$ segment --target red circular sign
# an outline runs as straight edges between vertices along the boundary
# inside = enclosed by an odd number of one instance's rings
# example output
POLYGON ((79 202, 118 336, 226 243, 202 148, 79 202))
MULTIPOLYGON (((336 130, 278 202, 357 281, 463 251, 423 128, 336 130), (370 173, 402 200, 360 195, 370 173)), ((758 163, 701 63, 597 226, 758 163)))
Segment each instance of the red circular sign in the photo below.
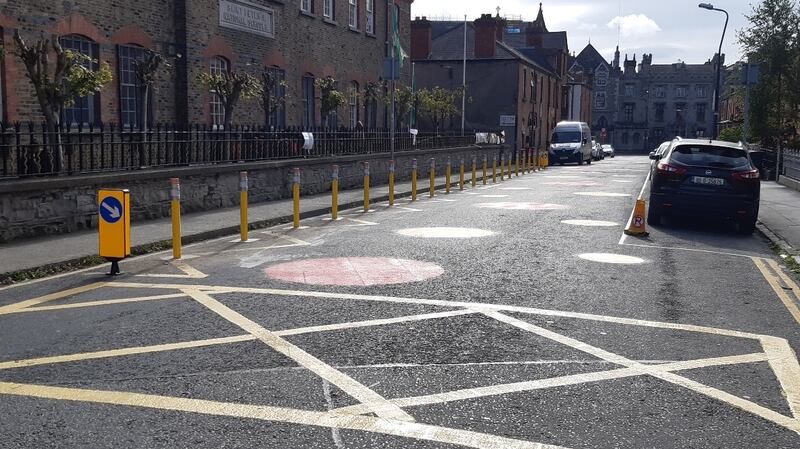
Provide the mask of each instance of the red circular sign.
POLYGON ((438 265, 427 262, 390 258, 350 257, 348 258, 332 258, 310 259, 279 264, 265 269, 266 275, 271 278, 284 281, 316 285, 354 286, 364 286, 394 284, 416 282, 433 278, 441 275, 445 271, 438 265))

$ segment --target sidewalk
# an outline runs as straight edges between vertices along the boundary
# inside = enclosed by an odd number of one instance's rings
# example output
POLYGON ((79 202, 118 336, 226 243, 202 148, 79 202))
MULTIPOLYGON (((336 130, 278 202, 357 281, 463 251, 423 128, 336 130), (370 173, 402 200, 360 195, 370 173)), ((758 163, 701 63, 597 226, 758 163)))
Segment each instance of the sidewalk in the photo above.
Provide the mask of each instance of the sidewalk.
MULTIPOLYGON (((98 238, 96 229, 86 231, 26 240, 0 245, 0 284, 11 273, 39 268, 46 269, 55 265, 86 265, 92 262, 83 259, 97 256, 98 238)), ((239 234, 239 207, 229 208, 181 215, 182 240, 184 244, 227 235, 239 234)), ((171 240, 171 220, 166 218, 132 223, 131 235, 134 254, 152 251, 151 245, 171 240)), ((292 199, 252 204, 248 209, 250 225, 261 228, 291 222, 292 216, 292 199)), ((326 193, 301 197, 301 214, 302 218, 330 214, 331 193, 326 193)), ((339 191, 339 210, 363 206, 363 189, 339 191)), ((388 200, 388 185, 378 185, 370 188, 371 204, 388 200)), ((395 197, 400 198, 410 196, 411 181, 395 183, 395 197)), ((420 198, 428 195, 430 182, 427 176, 418 179, 418 193, 420 198)), ((436 189, 444 189, 445 177, 440 175, 436 181, 436 189)), ((457 190, 458 174, 450 178, 457 190)), ((482 183, 478 171, 478 186, 482 183)), ((466 178, 469 184, 469 171, 466 178)))
POLYGON ((761 182, 761 199, 759 217, 759 221, 770 232, 765 232, 772 241, 776 240, 770 233, 774 234, 781 245, 792 247, 787 249, 796 255, 800 253, 800 192, 773 182, 761 182))

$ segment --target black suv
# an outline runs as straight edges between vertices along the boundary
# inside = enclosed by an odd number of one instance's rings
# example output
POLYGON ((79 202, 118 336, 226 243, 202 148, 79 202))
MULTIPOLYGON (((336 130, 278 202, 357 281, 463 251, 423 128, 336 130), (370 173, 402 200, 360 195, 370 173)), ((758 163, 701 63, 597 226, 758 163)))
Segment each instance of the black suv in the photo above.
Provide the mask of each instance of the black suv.
POLYGON ((736 221, 742 233, 752 233, 755 228, 759 209, 760 187, 759 171, 755 166, 746 148, 741 144, 711 140, 687 139, 675 139, 662 154, 651 153, 650 157, 657 162, 652 178, 648 219, 648 223, 658 225, 664 215, 712 216, 736 221))

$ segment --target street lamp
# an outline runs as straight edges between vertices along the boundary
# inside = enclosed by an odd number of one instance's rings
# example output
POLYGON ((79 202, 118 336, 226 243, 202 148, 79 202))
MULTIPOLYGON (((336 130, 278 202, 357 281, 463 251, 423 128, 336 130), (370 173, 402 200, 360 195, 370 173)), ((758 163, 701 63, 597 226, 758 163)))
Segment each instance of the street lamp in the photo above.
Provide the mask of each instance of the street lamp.
POLYGON ((711 3, 701 3, 697 7, 713 11, 717 11, 725 13, 726 17, 725 23, 717 55, 717 69, 715 87, 714 112, 714 121, 713 125, 712 138, 718 138, 718 130, 720 115, 719 111, 720 99, 720 90, 721 68, 722 63, 721 56, 721 50, 729 18, 728 12, 722 9, 716 8, 711 3))

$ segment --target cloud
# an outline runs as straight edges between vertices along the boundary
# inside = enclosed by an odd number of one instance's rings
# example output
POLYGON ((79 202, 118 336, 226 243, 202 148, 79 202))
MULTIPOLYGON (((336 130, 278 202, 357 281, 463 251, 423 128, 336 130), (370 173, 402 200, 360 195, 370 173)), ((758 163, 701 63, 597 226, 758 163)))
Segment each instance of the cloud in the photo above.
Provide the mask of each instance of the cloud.
POLYGON ((582 22, 575 28, 578 30, 594 30, 598 29, 598 25, 593 23, 586 23, 582 22))
POLYGON ((613 29, 619 27, 622 37, 639 37, 654 34, 661 31, 661 29, 657 23, 652 19, 643 14, 630 14, 632 15, 614 17, 606 26, 613 29))

